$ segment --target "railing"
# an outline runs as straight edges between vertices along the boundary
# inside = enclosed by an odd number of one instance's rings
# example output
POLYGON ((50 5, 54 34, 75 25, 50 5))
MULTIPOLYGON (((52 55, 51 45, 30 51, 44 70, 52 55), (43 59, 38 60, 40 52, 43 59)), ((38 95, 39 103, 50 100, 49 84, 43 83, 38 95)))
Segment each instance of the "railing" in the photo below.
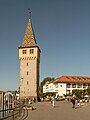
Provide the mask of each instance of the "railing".
POLYGON ((1 114, 0 119, 1 120, 16 120, 14 119, 21 115, 22 109, 23 109, 23 105, 21 105, 21 106, 13 108, 13 109, 0 110, 0 116, 1 114))

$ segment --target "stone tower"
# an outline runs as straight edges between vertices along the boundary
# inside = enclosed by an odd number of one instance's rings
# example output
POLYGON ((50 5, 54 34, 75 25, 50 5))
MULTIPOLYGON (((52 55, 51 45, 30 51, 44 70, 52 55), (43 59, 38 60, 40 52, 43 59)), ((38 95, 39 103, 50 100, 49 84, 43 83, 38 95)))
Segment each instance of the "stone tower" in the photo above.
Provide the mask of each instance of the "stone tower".
POLYGON ((20 98, 22 99, 29 98, 33 98, 33 97, 37 98, 38 96, 39 79, 39 72, 40 56, 40 52, 41 52, 39 47, 36 41, 33 29, 31 20, 29 19, 31 18, 29 18, 27 23, 25 35, 24 34, 23 40, 21 44, 18 49, 19 49, 19 58, 20 74, 20 98))

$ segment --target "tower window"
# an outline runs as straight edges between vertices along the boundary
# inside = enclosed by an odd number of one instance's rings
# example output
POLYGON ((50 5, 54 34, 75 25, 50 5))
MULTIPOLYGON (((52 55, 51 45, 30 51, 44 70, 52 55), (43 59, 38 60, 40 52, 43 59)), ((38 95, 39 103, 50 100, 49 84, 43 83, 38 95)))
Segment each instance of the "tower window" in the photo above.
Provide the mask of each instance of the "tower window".
POLYGON ((30 54, 33 54, 34 53, 34 49, 30 49, 30 54))
POLYGON ((28 67, 28 62, 27 65, 28 67))
POLYGON ((27 76, 29 72, 27 70, 27 76))
POLYGON ((22 50, 22 53, 25 54, 26 54, 26 50, 22 50))

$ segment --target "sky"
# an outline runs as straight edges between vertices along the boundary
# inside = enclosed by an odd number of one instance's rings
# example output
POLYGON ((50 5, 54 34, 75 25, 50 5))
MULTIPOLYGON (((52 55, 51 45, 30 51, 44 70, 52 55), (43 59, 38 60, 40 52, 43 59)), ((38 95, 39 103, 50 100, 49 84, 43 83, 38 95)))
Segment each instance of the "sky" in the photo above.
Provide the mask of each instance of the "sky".
POLYGON ((41 49, 40 75, 40 81, 47 77, 54 77, 56 78, 63 75, 88 76, 90 76, 90 0, 0 0, 0 90, 17 90, 19 86, 19 66, 18 51, 18 47, 21 43, 22 42, 25 31, 28 14, 28 9, 29 7, 32 13, 31 18, 36 40, 41 49))

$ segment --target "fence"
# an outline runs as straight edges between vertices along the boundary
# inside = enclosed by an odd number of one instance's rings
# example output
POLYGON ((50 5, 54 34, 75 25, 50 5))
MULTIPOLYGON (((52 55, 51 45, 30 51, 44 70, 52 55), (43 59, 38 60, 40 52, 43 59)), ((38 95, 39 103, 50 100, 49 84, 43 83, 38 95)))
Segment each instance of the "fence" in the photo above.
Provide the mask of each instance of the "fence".
POLYGON ((20 115, 22 111, 23 105, 20 105, 20 106, 12 109, 0 110, 0 120, 15 120, 16 117, 20 116, 20 115))

